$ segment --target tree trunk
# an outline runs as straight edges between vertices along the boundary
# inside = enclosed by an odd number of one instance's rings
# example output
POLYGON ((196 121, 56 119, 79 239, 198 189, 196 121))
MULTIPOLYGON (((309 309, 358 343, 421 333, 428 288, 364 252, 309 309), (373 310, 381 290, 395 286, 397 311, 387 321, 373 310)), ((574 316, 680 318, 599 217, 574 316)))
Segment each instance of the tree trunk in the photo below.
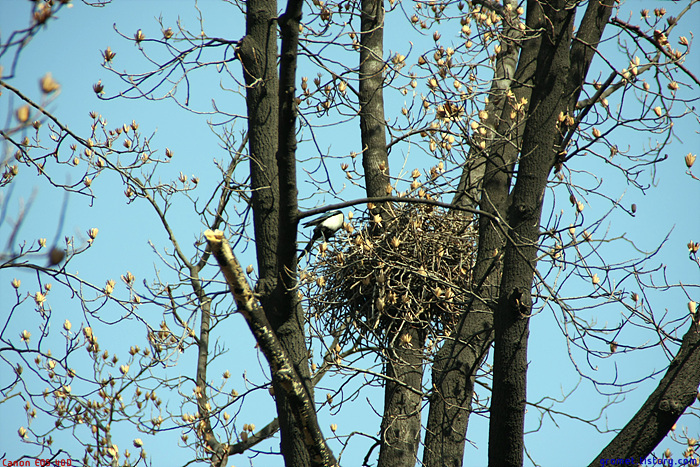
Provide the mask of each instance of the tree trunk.
MULTIPOLYGON (((384 79, 383 40, 385 14, 382 0, 361 0, 361 21, 359 87, 360 121, 366 189, 367 197, 377 197, 392 194, 386 190, 390 186, 388 158, 386 144, 383 92, 384 79)), ((423 339, 420 329, 409 327, 404 331, 412 337, 410 347, 388 348, 385 353, 385 401, 381 432, 381 443, 378 466, 414 466, 416 462, 420 430, 421 389, 423 370, 423 339)), ((391 212, 385 206, 380 205, 371 211, 387 219, 391 212)))
MULTIPOLYGON (((303 0, 289 0, 285 12, 280 18, 281 42, 279 112, 279 121, 277 163, 279 174, 280 209, 279 214, 280 231, 293 232, 279 237, 277 249, 278 271, 278 284, 275 290, 275 302, 280 304, 278 320, 273 327, 303 384, 308 400, 314 401, 314 393, 308 361, 309 351, 306 346, 303 309, 298 296, 296 234, 298 222, 298 210, 296 168, 296 78, 299 25, 301 20, 303 0)), ((299 419, 287 415, 291 412, 288 401, 284 400, 285 391, 276 392, 278 411, 288 419, 289 429, 292 434, 288 440, 282 442, 282 450, 287 466, 334 466, 336 462, 319 429, 315 409, 304 415, 312 421, 310 429, 304 430, 299 419)))
POLYGON ((369 197, 383 196, 387 194, 385 190, 389 181, 389 171, 385 132, 386 128, 383 95, 384 75, 383 44, 384 22, 384 9, 382 0, 361 0, 361 23, 359 87, 360 122, 363 156, 363 166, 365 174, 366 192, 369 197))
POLYGON ((405 330, 402 330, 394 348, 388 347, 385 352, 385 374, 388 379, 385 384, 385 402, 381 428, 381 445, 378 466, 415 466, 416 462, 421 429, 421 419, 420 415, 422 398, 423 350, 425 338, 422 331, 412 326, 408 326, 405 330), (407 343, 400 338, 404 335, 409 335, 411 340, 407 343))
MULTIPOLYGON (((435 356, 432 374, 433 390, 430 400, 423 461, 426 466, 461 466, 464 458, 464 450, 476 372, 482 364, 492 343, 493 310, 497 300, 502 267, 500 258, 505 240, 502 226, 483 215, 479 220, 477 257, 469 287, 474 297, 471 306, 463 315, 454 334, 455 338, 445 343, 435 356)), ((465 207, 479 206, 480 210, 503 219, 507 208, 512 172, 517 156, 522 134, 521 126, 509 116, 513 107, 503 98, 509 89, 513 90, 517 101, 530 98, 530 81, 534 69, 532 57, 536 54, 537 39, 528 39, 519 55, 521 36, 516 13, 517 4, 510 0, 512 14, 509 21, 504 21, 502 52, 497 59, 495 80, 491 90, 492 97, 488 106, 486 145, 484 150, 474 147, 464 165, 460 185, 453 201, 455 205, 465 207)))
MULTIPOLYGON (((290 306, 289 300, 284 300, 284 285, 280 283, 278 250, 281 246, 279 236, 280 218, 280 184, 277 159, 280 136, 280 97, 277 64, 278 53, 277 42, 277 2, 273 0, 249 0, 246 5, 246 35, 241 42, 239 50, 246 83, 249 136, 249 150, 253 215, 259 276, 256 290, 272 328, 300 376, 308 382, 307 355, 303 338, 303 317, 300 307, 290 306)), ((284 391, 273 375, 281 437, 281 449, 286 465, 302 466, 310 465, 311 461, 304 439, 284 391)), ((296 217, 296 209, 289 213, 289 206, 285 206, 284 218, 296 217)), ((284 185, 290 181, 285 178, 284 185)))
POLYGON ((556 1, 549 4, 528 3, 527 22, 529 27, 543 31, 536 62, 533 88, 516 180, 507 217, 508 232, 498 304, 494 316, 494 366, 489 435, 489 466, 519 466, 523 464, 524 442, 523 434, 526 398, 527 350, 532 299, 531 295, 540 231, 540 221, 545 190, 550 170, 555 162, 557 137, 556 126, 558 114, 566 108, 567 79, 569 71, 569 58, 574 10, 566 7, 565 1, 556 1))
POLYGON ((242 39, 239 50, 246 85, 246 100, 247 106, 252 203, 259 278, 258 287, 265 309, 273 309, 266 301, 269 294, 275 287, 277 262, 276 251, 278 235, 279 200, 278 175, 276 156, 278 144, 278 93, 279 86, 277 74, 277 34, 276 27, 277 5, 276 0, 251 0, 247 2, 246 21, 246 36, 242 39))

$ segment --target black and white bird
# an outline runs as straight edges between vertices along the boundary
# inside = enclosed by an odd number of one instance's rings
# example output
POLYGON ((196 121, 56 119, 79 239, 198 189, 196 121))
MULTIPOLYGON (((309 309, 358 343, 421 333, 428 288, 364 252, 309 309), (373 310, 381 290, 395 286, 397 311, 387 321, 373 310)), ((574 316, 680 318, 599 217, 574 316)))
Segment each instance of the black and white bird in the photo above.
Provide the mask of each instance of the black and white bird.
POLYGON ((314 230, 310 240, 299 256, 300 261, 306 254, 310 252, 316 240, 323 238, 325 242, 344 226, 344 216, 342 212, 337 210, 325 214, 313 220, 303 224, 306 227, 314 226, 314 230))

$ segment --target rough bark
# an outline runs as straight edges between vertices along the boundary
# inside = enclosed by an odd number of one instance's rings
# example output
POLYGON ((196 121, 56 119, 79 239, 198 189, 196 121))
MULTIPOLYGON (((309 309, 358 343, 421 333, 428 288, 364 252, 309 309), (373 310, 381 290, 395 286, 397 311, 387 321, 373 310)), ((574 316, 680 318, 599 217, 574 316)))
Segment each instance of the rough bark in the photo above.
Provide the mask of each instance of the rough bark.
MULTIPOLYGON (((279 274, 279 270, 295 271, 295 236, 279 238, 280 228, 296 232, 296 177, 294 171, 294 154, 296 147, 294 136, 295 121, 291 105, 293 101, 295 69, 284 72, 281 95, 277 66, 277 2, 273 0, 252 0, 246 3, 246 35, 241 42, 239 49, 246 84, 249 133, 249 150, 253 215, 259 276, 256 290, 271 326, 304 386, 308 398, 313 401, 313 392, 308 384, 309 374, 303 331, 303 313, 297 299, 287 294, 287 283, 295 281, 292 274, 279 274), (280 186, 284 192, 283 206, 280 206, 280 186), (278 177, 281 166, 285 175, 283 181, 278 177)), ((305 433, 283 386, 285 381, 272 374, 281 436, 281 451, 287 465, 302 465, 320 464, 311 455, 306 442, 309 432, 305 433)), ((290 36, 288 26, 283 59, 296 63, 297 34, 290 36)), ((291 4, 287 23, 298 21, 301 13, 298 4, 291 4)), ((315 413, 307 415, 315 419, 315 413)))
MULTIPOLYGON (((423 461, 426 466, 462 466, 466 436, 474 389, 475 373, 481 365, 492 342, 493 310, 497 301, 501 272, 500 258, 505 240, 501 224, 486 216, 480 216, 479 225, 477 257, 469 287, 473 295, 472 305, 462 317, 455 333, 455 339, 447 342, 435 355, 432 374, 433 382, 426 432, 423 461)), ((503 97, 508 89, 514 92, 516 101, 530 98, 531 81, 538 44, 537 36, 525 41, 521 51, 522 34, 517 22, 516 5, 512 5, 514 11, 505 22, 501 44, 503 52, 497 59, 497 78, 491 90, 494 96, 489 103, 489 118, 486 123, 489 131, 485 150, 473 149, 464 166, 460 186, 453 202, 457 206, 470 206, 477 202, 480 210, 501 219, 505 218, 513 169, 522 137, 522 127, 519 120, 510 118, 513 107, 503 97), (497 128, 495 133, 503 137, 494 138, 492 128, 497 128)))
POLYGON ((489 466, 519 466, 523 464, 524 442, 523 434, 526 398, 527 352, 529 329, 529 318, 532 308, 531 295, 539 236, 543 197, 549 173, 555 161, 558 134, 555 130, 558 115, 566 106, 572 26, 574 12, 563 0, 547 3, 528 3, 527 25, 542 31, 543 37, 538 50, 533 88, 516 180, 507 214, 508 235, 506 244, 498 304, 494 314, 494 366, 489 435, 489 466))
POLYGON ((605 0, 598 2, 589 2, 577 32, 576 38, 571 47, 571 66, 569 80, 569 93, 571 97, 569 103, 569 110, 573 111, 578 100, 587 74, 604 30, 611 15, 615 0, 605 0))
MULTIPOLYGON (((297 292, 297 262, 296 235, 298 220, 298 209, 296 171, 296 78, 299 25, 301 18, 303 1, 289 0, 285 13, 280 18, 281 39, 278 150, 276 157, 279 174, 279 231, 288 233, 278 237, 277 252, 278 283, 275 292, 275 302, 279 304, 273 328, 292 364, 308 400, 315 401, 308 360, 309 351, 306 347, 303 310, 297 292)), ((311 465, 316 466, 331 466, 337 464, 323 437, 318 424, 315 407, 307 415, 309 423, 305 425, 293 409, 292 402, 288 400, 283 381, 273 376, 277 406, 282 428, 286 424, 291 435, 282 441, 282 450, 286 465, 293 466, 311 465)))
MULTIPOLYGON (((463 462, 465 441, 474 388, 475 374, 484 359, 492 341, 493 306, 497 296, 501 270, 498 252, 502 251, 504 240, 500 223, 483 215, 479 220, 478 248, 471 289, 473 294, 472 305, 462 317, 452 340, 445 343, 435 356, 432 371, 432 389, 427 424, 423 462, 427 466, 461 466, 463 462)), ((501 217, 506 208, 511 177, 509 169, 512 163, 507 160, 504 152, 494 147, 493 153, 484 159, 484 172, 481 184, 483 192, 480 203, 480 210, 501 217)))
POLYGON ((288 464, 290 453, 282 451, 287 465, 300 466, 308 465, 317 466, 332 466, 336 464, 325 442, 317 422, 315 402, 309 395, 305 382, 299 373, 278 335, 272 328, 265 311, 260 307, 256 295, 249 286, 242 268, 232 251, 222 232, 207 230, 204 234, 212 253, 216 259, 235 299, 238 310, 244 318, 273 371, 272 377, 281 392, 275 394, 278 400, 283 394, 288 410, 292 413, 300 432, 304 434, 302 441, 307 459, 305 463, 298 457, 292 460, 301 463, 288 464))
POLYGON ((251 180, 251 194, 259 278, 258 289, 264 295, 262 300, 266 310, 274 308, 267 304, 267 295, 275 288, 277 261, 275 253, 278 235, 279 197, 277 166, 276 162, 278 122, 278 113, 277 36, 276 27, 277 5, 276 0, 251 0, 247 2, 246 21, 246 36, 242 39, 238 51, 243 67, 243 73, 246 84, 246 97, 248 121, 249 149, 251 180))
MULTIPOLYGON (((359 87, 360 123, 366 191, 368 197, 385 196, 390 183, 388 157, 386 143, 383 91, 384 79, 383 41, 384 31, 384 8, 382 0, 361 0, 361 21, 359 87)), ((420 430, 420 415, 422 372, 422 340, 419 329, 408 328, 405 332, 412 335, 414 346, 421 342, 419 348, 391 348, 385 355, 385 371, 387 378, 385 385, 385 402, 381 432, 381 443, 378 466, 415 466, 420 430)), ((387 219, 390 211, 383 205, 379 205, 371 212, 387 219)))
POLYGON ((383 97, 384 71, 383 49, 384 17, 384 8, 382 0, 362 0, 361 5, 360 65, 359 74, 359 87, 360 125, 363 155, 363 165, 365 176, 366 192, 369 197, 382 196, 386 195, 386 187, 389 182, 389 170, 386 143, 386 128, 383 97))
POLYGON ((421 420, 420 416, 422 396, 423 358, 424 337, 422 331, 413 327, 408 327, 400 333, 412 336, 408 344, 398 344, 399 338, 395 348, 390 347, 386 350, 385 363, 385 374, 387 379, 385 386, 385 404, 381 427, 381 436, 382 442, 378 465, 383 466, 415 466, 421 428, 421 420))
POLYGON ((573 111, 598 44, 611 12, 612 2, 589 2, 574 43, 571 39, 574 10, 566 8, 565 2, 528 2, 527 24, 530 29, 545 31, 537 47, 536 67, 517 178, 508 212, 508 241, 505 252, 504 269, 494 323, 495 336, 494 357, 494 383, 491 411, 489 450, 489 465, 522 465, 524 448, 523 435, 526 392, 528 326, 532 303, 531 293, 543 198, 549 172, 558 155, 565 149, 561 147, 563 136, 553 130, 559 113, 573 111))

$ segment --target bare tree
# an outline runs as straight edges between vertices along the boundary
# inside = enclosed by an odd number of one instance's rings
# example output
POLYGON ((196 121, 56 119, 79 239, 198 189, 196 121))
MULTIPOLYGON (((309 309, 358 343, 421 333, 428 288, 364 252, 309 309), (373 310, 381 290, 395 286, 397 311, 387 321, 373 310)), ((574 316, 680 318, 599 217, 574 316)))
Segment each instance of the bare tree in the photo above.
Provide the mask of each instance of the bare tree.
MULTIPOLYGON (((626 20, 616 2, 510 1, 402 3, 371 0, 338 3, 256 0, 228 4, 245 24, 244 38, 208 37, 201 17, 198 32, 160 22, 160 37, 117 30, 119 43, 132 42, 147 68, 143 73, 123 68, 110 46, 101 55, 111 79, 94 83, 93 92, 102 100, 172 101, 179 110, 205 116, 227 159, 215 163, 216 182, 171 173, 177 151, 155 148, 141 121, 110 127, 105 116, 93 111, 91 127, 77 130, 47 108, 61 89, 49 74, 40 79, 42 101, 35 100, 14 78, 27 43, 63 13, 65 1, 32 4, 31 24, 2 39, 0 55, 10 66, 1 73, 0 86, 12 98, 4 130, 2 188, 9 194, 30 167, 57 192, 92 199, 97 176, 118 180, 126 202, 146 206, 169 240, 167 249, 154 248, 161 271, 139 285, 133 272, 124 272, 125 295, 111 278, 104 285, 72 272, 77 258, 89 255, 100 234, 93 227, 81 238, 20 240, 25 213, 4 195, 0 227, 10 232, 0 260, 0 271, 33 270, 36 285, 12 280, 13 296, 3 293, 4 324, 0 336, 3 371, 1 404, 22 403, 29 422, 38 417, 53 421, 48 430, 28 424, 17 429, 22 441, 37 447, 33 457, 60 459, 67 447, 56 448, 52 438, 70 430, 84 465, 153 464, 141 438, 131 440, 137 455, 118 445, 124 431, 163 436, 177 430, 187 462, 226 466, 237 454, 262 455, 260 444, 280 433, 279 449, 286 465, 338 465, 357 437, 370 439, 363 461, 383 466, 463 465, 470 414, 486 414, 489 419, 488 464, 523 465, 526 457, 525 418, 568 417, 612 435, 601 414, 583 419, 558 408, 555 399, 533 401, 527 395, 529 325, 543 312, 555 316, 575 370, 602 393, 619 394, 656 375, 638 374, 629 381, 599 377, 593 364, 618 354, 653 349, 669 358, 664 377, 635 416, 594 460, 648 457, 695 399, 700 382, 696 283, 672 282, 652 262, 662 248, 621 259, 608 248, 636 241, 614 233, 620 215, 634 216, 637 211, 597 176, 598 164, 636 191, 651 192, 654 173, 676 137, 673 126, 698 116, 693 106, 699 81, 689 64, 691 40, 679 32, 696 0, 674 12, 641 10, 641 21, 626 20), (244 394, 227 387, 228 369, 217 383, 211 374, 228 355, 219 340, 221 326, 241 314, 264 357, 263 381, 247 380, 244 394), (318 416, 326 409, 343 416, 368 387, 382 386, 384 401, 367 400, 382 422, 364 432, 321 429, 318 416), (297 236, 300 221, 338 209, 346 210, 343 229, 322 238, 308 256, 298 257, 297 236), (204 231, 190 246, 184 241, 171 206, 183 201, 199 219, 204 231), (273 395, 277 417, 257 428, 241 415, 260 394, 273 395), (121 357, 118 343, 97 339, 102 330, 135 327, 144 337, 121 357), (52 299, 60 293, 68 293, 84 319, 57 326, 52 299), (656 309, 653 295, 670 292, 687 298, 689 313, 656 309), (204 103, 189 98, 196 85, 220 81, 223 97, 204 103), (612 305, 623 311, 620 324, 599 325, 595 313, 612 305), (386 53, 389 23, 406 32, 397 51, 386 53), (635 132, 655 135, 650 144, 626 144, 620 139, 635 132), (240 256, 254 245, 257 264, 243 269, 240 256), (587 216, 588 204, 609 205, 606 212, 587 216), (65 169, 80 176, 77 183, 60 182, 65 169), (32 309, 37 313, 25 326, 18 316, 32 309), (358 139, 335 140, 358 126, 358 139), (316 394, 328 384, 325 399, 316 394)), ((692 433, 675 437, 687 446, 683 456, 697 460, 692 433)), ((698 243, 688 243, 690 265, 699 268, 698 243)), ((684 161, 691 178, 695 155, 688 153, 684 161)))

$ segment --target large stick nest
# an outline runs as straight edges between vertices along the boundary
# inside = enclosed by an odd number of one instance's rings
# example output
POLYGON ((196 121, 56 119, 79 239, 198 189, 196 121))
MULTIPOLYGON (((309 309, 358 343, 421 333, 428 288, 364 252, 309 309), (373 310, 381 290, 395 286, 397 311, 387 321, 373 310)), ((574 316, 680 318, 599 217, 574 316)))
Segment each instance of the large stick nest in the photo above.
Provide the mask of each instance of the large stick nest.
POLYGON ((351 224, 346 225, 345 235, 337 235, 332 248, 325 244, 320 245, 317 258, 310 258, 310 269, 302 275, 303 282, 309 286, 308 295, 311 313, 326 333, 335 335, 342 328, 346 329, 344 340, 358 336, 373 337, 385 342, 392 342, 407 325, 420 329, 433 338, 450 334, 459 316, 467 307, 470 296, 468 292, 475 255, 476 232, 471 222, 458 214, 428 205, 409 204, 393 209, 390 221, 382 220, 380 224, 363 218, 358 229, 351 224))

